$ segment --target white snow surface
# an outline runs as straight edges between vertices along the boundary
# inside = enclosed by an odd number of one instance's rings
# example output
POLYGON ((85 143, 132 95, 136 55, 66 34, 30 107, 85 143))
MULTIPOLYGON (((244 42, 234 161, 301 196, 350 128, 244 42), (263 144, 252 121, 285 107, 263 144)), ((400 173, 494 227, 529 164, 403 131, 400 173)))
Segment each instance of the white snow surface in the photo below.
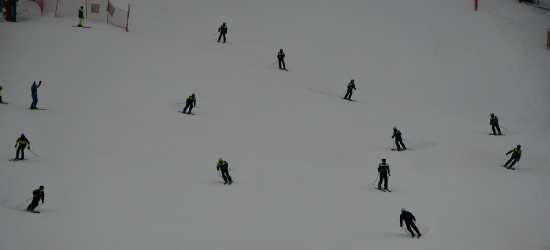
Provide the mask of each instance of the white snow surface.
POLYGON ((358 0, 246 0, 158 1, 132 0, 128 32, 103 22, 85 22, 90 29, 72 28, 79 20, 31 13, 29 21, 0 24, 0 82, 5 105, 0 105, 0 250, 119 249, 224 249, 228 250, 333 249, 550 249, 550 172, 548 166, 550 162, 550 52, 546 51, 546 29, 550 27, 549 12, 508 0, 481 0, 477 13, 471 1, 411 0, 372 1, 358 0), (398 225, 402 206, 412 212, 424 237, 412 240, 398 225), (379 192, 373 185, 381 158, 386 158, 392 172, 388 183, 392 193, 379 192), (41 185, 45 185, 45 203, 33 214, 17 209, 41 185), (38 157, 26 150, 26 161, 9 162, 15 155, 13 144, 24 132, 38 157), (498 166, 510 158, 504 154, 521 143, 524 156, 513 171, 498 166), (219 156, 228 162, 235 183, 224 187, 215 167, 219 156), (400 129, 410 150, 402 152, 390 151, 393 125, 400 129), (197 97, 196 116, 181 115, 182 103, 193 91, 197 97), (28 110, 31 102, 30 87, 33 81, 43 81, 38 93, 40 111, 28 110), (489 114, 495 112, 506 136, 490 137, 489 114), (280 48, 285 49, 288 72, 282 72, 272 65, 280 48), (352 77, 356 84, 355 103, 340 99, 352 77), (227 44, 217 43, 217 27, 225 21, 228 27, 227 44))

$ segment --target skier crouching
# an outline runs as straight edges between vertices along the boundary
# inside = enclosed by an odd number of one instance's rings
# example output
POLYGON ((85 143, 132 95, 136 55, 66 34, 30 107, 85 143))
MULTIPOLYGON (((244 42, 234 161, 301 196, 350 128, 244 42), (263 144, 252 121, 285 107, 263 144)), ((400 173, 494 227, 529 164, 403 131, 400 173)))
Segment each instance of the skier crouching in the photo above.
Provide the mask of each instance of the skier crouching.
POLYGON ((414 222, 416 221, 416 220, 413 214, 405 210, 407 209, 403 208, 401 209, 400 222, 400 227, 403 227, 403 221, 405 221, 408 230, 411 234, 412 238, 416 237, 415 236, 415 233, 411 230, 411 226, 417 233, 419 238, 422 234, 419 231, 414 222))

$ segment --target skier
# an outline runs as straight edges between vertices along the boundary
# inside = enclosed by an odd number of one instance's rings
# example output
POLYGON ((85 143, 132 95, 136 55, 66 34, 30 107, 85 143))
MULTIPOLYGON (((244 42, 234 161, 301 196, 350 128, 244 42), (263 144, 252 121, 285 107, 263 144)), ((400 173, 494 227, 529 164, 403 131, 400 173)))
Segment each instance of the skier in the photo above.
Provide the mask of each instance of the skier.
POLYGON ((518 163, 522 155, 521 145, 517 145, 517 148, 515 148, 511 150, 507 153, 505 154, 507 155, 511 153, 512 153, 512 155, 510 159, 508 160, 504 166, 505 167, 509 169, 514 169, 513 167, 517 161, 518 163), (508 164, 511 163, 511 164, 509 167, 508 164))
POLYGON ((83 6, 81 6, 78 12, 79 22, 77 26, 79 27, 83 27, 82 24, 84 16, 84 13, 83 6))
POLYGON ((495 126, 498 131, 498 135, 502 135, 500 129, 498 122, 498 118, 494 115, 494 113, 489 114, 491 115, 490 121, 490 125, 492 125, 492 129, 493 133, 492 135, 497 135, 495 131, 495 126))
POLYGON ((227 33, 227 29, 226 22, 222 22, 224 23, 219 27, 218 32, 220 32, 220 35, 218 39, 218 43, 219 43, 223 35, 224 42, 223 40, 223 43, 226 43, 226 36, 225 36, 227 33))
POLYGON ((233 183, 231 176, 229 175, 228 168, 228 164, 227 162, 222 160, 222 158, 219 158, 219 162, 217 164, 217 170, 220 171, 221 169, 221 174, 225 182, 224 181, 224 185, 227 184, 231 185, 232 181, 233 183))
POLYGON ((415 222, 416 220, 413 214, 405 210, 407 209, 403 208, 401 209, 400 222, 400 227, 403 227, 403 221, 405 221, 408 230, 411 234, 411 235, 413 239, 415 237, 415 233, 411 230, 411 226, 417 233, 419 238, 422 235, 416 226, 415 222))
POLYGON ((400 131, 399 131, 394 125, 393 130, 394 131, 392 137, 393 139, 395 136, 395 145, 397 146, 397 150, 401 150, 401 145, 403 148, 403 150, 405 150, 407 149, 402 140, 401 135, 402 135, 400 131))
POLYGON ((353 93, 353 90, 356 90, 354 82, 354 79, 351 79, 351 81, 347 86, 347 93, 345 95, 344 99, 351 100, 351 97, 353 93), (349 98, 348 96, 349 94, 349 98))
POLYGON ((30 143, 23 133, 22 135, 21 133, 21 137, 17 139, 15 146, 17 149, 16 153, 16 158, 13 160, 24 160, 24 149, 26 145, 30 151, 30 143), (21 152, 21 158, 19 158, 19 152, 21 152), (19 147, 17 148, 17 146, 19 143, 19 147))
POLYGON ((285 53, 284 54, 283 49, 280 49, 280 50, 277 55, 278 60, 279 64, 279 69, 281 69, 286 70, 286 66, 284 61, 285 53), (281 67, 281 62, 283 66, 283 68, 281 68, 281 67))
POLYGON ((30 109, 39 109, 36 106, 38 101, 37 96, 37 90, 41 85, 41 80, 37 86, 34 80, 32 87, 31 85, 31 93, 33 101, 31 105, 30 109))
POLYGON ((381 185, 384 180, 384 189, 389 191, 388 188, 388 175, 391 176, 389 166, 390 165, 386 164, 386 159, 381 159, 382 161, 383 162, 378 165, 378 172, 380 176, 380 180, 378 184, 378 189, 381 190, 381 185))
POLYGON ((195 93, 192 93, 192 95, 188 97, 186 101, 186 105, 182 113, 186 113, 187 108, 189 108, 189 112, 186 114, 191 114, 191 111, 194 106, 196 107, 196 102, 195 93))
POLYGON ((38 204, 41 199, 43 204, 44 202, 44 186, 40 186, 39 189, 34 190, 33 193, 33 199, 31 203, 27 208, 26 210, 29 211, 33 211, 34 213, 34 209, 38 206, 38 204))

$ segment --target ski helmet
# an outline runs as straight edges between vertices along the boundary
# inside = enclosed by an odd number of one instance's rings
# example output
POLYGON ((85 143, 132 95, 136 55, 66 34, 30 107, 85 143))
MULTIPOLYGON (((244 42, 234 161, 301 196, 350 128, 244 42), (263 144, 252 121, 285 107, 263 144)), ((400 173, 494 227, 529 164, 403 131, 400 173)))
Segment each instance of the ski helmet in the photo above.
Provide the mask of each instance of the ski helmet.
POLYGON ((494 116, 494 113, 489 114, 492 116, 494 116))
POLYGON ((384 159, 380 159, 383 161, 386 161, 385 157, 384 159))
POLYGON ((404 208, 402 208, 401 211, 404 212, 407 210, 404 208))
POLYGON ((0 89, 2 89, 2 85, 0 85, 0 89))
POLYGON ((42 190, 44 189, 44 186, 40 186, 39 189, 42 190))
POLYGON ((280 49, 281 53, 283 50, 284 49, 280 49))
POLYGON ((517 145, 517 148, 521 148, 521 145, 517 145))
POLYGON ((192 93, 192 96, 195 96, 195 93, 192 93))
POLYGON ((351 79, 352 83, 354 80, 355 79, 351 79))
POLYGON ((397 129, 395 125, 393 128, 395 131, 397 129))
POLYGON ((223 22, 224 26, 226 23, 227 22, 223 22))
POLYGON ((217 160, 222 161, 222 158, 221 157, 217 160))
POLYGON ((23 134, 21 134, 21 137, 25 137, 25 135, 23 134))

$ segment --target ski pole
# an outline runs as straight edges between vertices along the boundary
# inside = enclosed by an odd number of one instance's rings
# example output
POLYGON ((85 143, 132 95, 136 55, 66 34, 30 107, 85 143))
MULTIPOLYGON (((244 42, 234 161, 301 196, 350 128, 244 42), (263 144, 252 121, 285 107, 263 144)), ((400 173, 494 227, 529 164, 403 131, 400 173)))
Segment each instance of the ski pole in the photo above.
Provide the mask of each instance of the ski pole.
POLYGON ((35 209, 37 209, 44 203, 42 203, 38 205, 35 209))
POLYGON ((26 203, 31 199, 35 197, 34 196, 30 198, 23 203, 16 208, 18 208, 26 203))
POLYGON ((408 233, 407 234, 411 235, 404 227, 400 227, 404 229, 402 230, 404 230, 408 233))
POLYGON ((220 179, 221 177, 221 173, 219 169, 218 170, 220 179))
POLYGON ((501 127, 507 130, 508 131, 510 130, 507 129, 501 125, 498 125, 501 127))
POLYGON ((407 142, 412 144, 412 143, 403 138, 401 138, 407 142))
POLYGON ((377 177, 373 183, 374 186, 375 184, 378 179, 380 175, 380 172, 377 177))
POLYGON ((273 66, 278 60, 278 59, 272 64, 273 66))
POLYGON ((233 169, 229 168, 228 167, 229 170, 234 171, 233 169))
POLYGON ((395 147, 395 143, 392 137, 392 147, 395 147))
POLYGON ((34 153, 30 148, 27 149, 31 152, 32 152, 35 156, 40 157, 34 153))

